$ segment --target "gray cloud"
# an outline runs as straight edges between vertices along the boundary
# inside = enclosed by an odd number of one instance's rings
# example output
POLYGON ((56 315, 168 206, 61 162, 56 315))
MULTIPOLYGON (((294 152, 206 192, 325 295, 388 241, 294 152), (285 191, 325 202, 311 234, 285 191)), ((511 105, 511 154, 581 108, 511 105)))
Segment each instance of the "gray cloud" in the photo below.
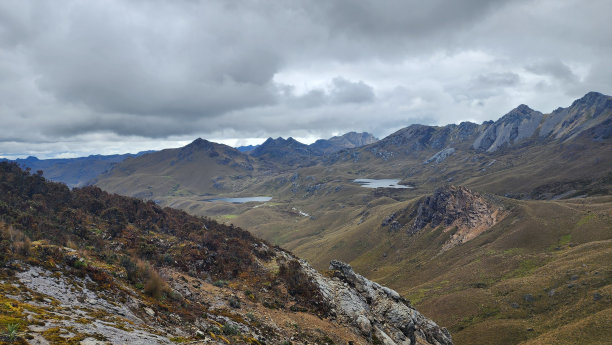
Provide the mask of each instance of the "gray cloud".
POLYGON ((362 81, 352 82, 341 77, 337 77, 332 80, 333 86, 330 95, 333 102, 338 103, 359 103, 372 102, 375 97, 373 88, 362 81))
POLYGON ((612 53, 612 40, 608 24, 612 3, 605 0, 581 1, 527 0, 401 1, 345 0, 314 2, 309 0, 241 2, 219 0, 197 1, 104 1, 69 0, 59 5, 54 1, 7 0, 0 3, 0 119, 9 131, 0 132, 0 156, 23 154, 28 150, 43 155, 102 152, 110 147, 121 153, 153 142, 174 145, 199 136, 223 140, 274 136, 323 137, 351 130, 368 130, 380 137, 413 122, 442 124, 464 120, 482 121, 495 118, 523 102, 545 112, 566 104, 590 90, 612 93, 612 79, 608 60, 612 53))
POLYGON ((554 60, 540 61, 526 66, 527 70, 533 73, 541 75, 547 75, 557 79, 562 82, 577 82, 578 78, 568 66, 559 59, 554 60))

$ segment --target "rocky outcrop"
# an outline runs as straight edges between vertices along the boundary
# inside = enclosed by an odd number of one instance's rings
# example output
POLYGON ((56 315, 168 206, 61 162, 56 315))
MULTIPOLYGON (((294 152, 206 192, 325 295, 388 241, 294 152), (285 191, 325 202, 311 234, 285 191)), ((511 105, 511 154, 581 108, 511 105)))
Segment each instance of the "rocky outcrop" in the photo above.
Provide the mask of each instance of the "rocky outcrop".
POLYGON ((324 301, 330 309, 330 314, 337 318, 339 322, 350 324, 371 342, 388 345, 412 345, 417 344, 452 345, 452 340, 448 331, 427 318, 410 306, 410 303, 393 290, 373 282, 354 272, 350 265, 339 261, 331 261, 329 270, 333 270, 333 277, 329 278, 320 274, 305 262, 300 260, 302 270, 317 286, 324 301))
POLYGON ((505 145, 511 145, 534 135, 540 124, 543 117, 543 114, 530 108, 525 105, 520 105, 486 128, 476 139, 472 145, 474 149, 490 152, 495 151, 505 145))
POLYGON ((439 226, 444 226, 446 231, 453 231, 451 237, 443 246, 443 251, 462 243, 469 241, 490 228, 502 219, 504 215, 502 207, 479 194, 461 186, 445 186, 434 191, 433 195, 425 197, 419 201, 411 216, 414 220, 408 233, 415 233, 428 226, 435 228, 439 226))
POLYGON ((432 162, 439 163, 440 163, 455 152, 456 150, 453 148, 446 148, 438 152, 423 162, 423 164, 428 164, 432 162))

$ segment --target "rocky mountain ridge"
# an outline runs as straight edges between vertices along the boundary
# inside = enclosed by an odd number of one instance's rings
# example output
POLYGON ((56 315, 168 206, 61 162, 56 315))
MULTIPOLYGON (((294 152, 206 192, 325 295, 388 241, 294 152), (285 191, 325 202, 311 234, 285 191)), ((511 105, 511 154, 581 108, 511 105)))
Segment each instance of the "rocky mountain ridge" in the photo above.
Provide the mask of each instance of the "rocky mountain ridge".
POLYGON ((303 144, 291 137, 285 139, 281 137, 275 139, 269 138, 263 143, 249 151, 248 154, 262 160, 281 164, 292 167, 297 166, 307 166, 316 164, 318 159, 325 155, 331 154, 342 150, 362 147, 376 142, 378 139, 366 132, 360 133, 350 132, 340 136, 335 136, 329 139, 320 139, 309 145, 303 144))
POLYGON ((504 147, 511 147, 527 140, 540 138, 551 140, 561 139, 569 140, 598 127, 610 128, 610 120, 612 116, 612 97, 595 92, 591 92, 575 101, 567 108, 559 108, 549 114, 543 114, 522 104, 495 121, 487 121, 480 125, 469 122, 464 122, 458 125, 452 124, 441 126, 411 125, 392 134, 374 144, 368 146, 364 149, 377 154, 381 157, 389 156, 381 152, 390 151, 403 155, 412 155, 428 149, 439 151, 448 148, 482 151, 492 153, 504 147))

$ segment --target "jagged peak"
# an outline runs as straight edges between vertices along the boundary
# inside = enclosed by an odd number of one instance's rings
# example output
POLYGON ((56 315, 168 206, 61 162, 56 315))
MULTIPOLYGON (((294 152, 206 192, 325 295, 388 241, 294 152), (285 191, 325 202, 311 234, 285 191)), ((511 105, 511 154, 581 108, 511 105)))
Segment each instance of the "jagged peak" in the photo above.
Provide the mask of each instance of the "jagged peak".
POLYGON ((271 137, 269 137, 265 142, 260 145, 260 147, 263 147, 273 145, 296 145, 294 144, 302 145, 306 145, 289 136, 287 139, 282 138, 284 137, 279 137, 275 139, 271 137))
POLYGON ((529 116, 533 114, 541 114, 541 112, 535 110, 524 104, 520 104, 520 105, 513 109, 501 118, 500 117, 500 121, 501 121, 517 117, 520 117, 529 116))

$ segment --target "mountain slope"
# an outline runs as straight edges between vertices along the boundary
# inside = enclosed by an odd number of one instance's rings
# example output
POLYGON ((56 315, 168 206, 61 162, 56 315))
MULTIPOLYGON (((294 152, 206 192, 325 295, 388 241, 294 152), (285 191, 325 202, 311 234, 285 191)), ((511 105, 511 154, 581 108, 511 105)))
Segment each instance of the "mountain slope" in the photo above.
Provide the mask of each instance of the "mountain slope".
POLYGON ((201 195, 222 193, 233 188, 241 183, 240 179, 247 178, 253 174, 257 168, 255 160, 233 148, 225 145, 213 143, 202 139, 197 139, 185 147, 174 149, 168 149, 133 158, 128 159, 115 166, 108 172, 97 177, 95 184, 109 191, 120 192, 125 195, 151 199, 164 196, 201 195))
POLYGON ((168 208, 162 209, 153 203, 106 193, 95 187, 69 190, 65 185, 47 182, 40 176, 21 171, 15 164, 0 163, 0 206, 3 212, 0 227, 0 302, 0 325, 9 329, 20 329, 19 334, 5 335, 7 341, 26 343, 25 339, 32 339, 39 343, 99 343, 170 344, 174 342, 200 342, 217 344, 346 343, 423 344, 453 345, 449 333, 414 309, 394 291, 370 281, 355 273, 349 265, 332 261, 331 277, 323 276, 288 252, 270 246, 238 228, 224 225, 168 208))

